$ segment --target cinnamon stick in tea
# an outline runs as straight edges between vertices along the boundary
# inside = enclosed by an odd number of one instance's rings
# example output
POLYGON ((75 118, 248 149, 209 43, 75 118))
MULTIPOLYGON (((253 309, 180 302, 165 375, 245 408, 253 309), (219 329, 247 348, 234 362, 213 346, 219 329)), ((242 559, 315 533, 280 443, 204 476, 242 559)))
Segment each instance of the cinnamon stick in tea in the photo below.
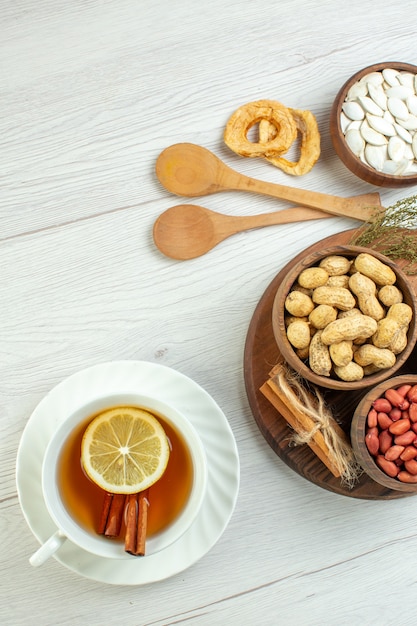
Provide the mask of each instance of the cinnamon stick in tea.
POLYGON ((136 551, 136 555, 141 556, 145 555, 146 538, 147 530, 147 514, 149 505, 148 494, 148 489, 139 494, 138 503, 138 521, 137 530, 136 551))
POLYGON ((116 494, 106 493, 104 499, 99 525, 98 532, 108 537, 118 537, 120 533, 122 524, 126 497, 124 494, 116 494))
POLYGON ((97 531, 100 534, 105 534, 105 529, 106 529, 108 517, 113 497, 113 493, 106 492, 104 498, 97 531))
POLYGON ((136 494, 129 495, 127 503, 126 523, 125 546, 125 551, 135 556, 145 556, 145 550, 147 527, 147 512, 149 504, 148 497, 148 489, 136 494))

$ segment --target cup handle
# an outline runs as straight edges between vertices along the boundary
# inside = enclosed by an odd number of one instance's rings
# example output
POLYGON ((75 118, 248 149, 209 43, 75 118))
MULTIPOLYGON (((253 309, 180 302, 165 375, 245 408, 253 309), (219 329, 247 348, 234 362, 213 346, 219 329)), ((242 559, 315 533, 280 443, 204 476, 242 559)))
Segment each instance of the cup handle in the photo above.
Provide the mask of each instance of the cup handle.
POLYGON ((30 557, 29 561, 32 566, 37 567, 43 564, 49 558, 60 548, 67 538, 63 531, 59 530, 53 535, 30 557))

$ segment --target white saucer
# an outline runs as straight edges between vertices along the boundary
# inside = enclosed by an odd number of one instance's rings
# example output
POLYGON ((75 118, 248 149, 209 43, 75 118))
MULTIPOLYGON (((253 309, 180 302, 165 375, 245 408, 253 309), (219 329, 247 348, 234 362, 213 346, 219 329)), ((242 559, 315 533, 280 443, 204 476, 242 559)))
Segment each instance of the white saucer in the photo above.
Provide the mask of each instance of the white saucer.
POLYGON ((54 557, 58 561, 67 568, 87 578, 104 583, 123 585, 141 585, 164 579, 174 575, 189 567, 205 555, 219 539, 227 526, 235 507, 239 488, 239 459, 235 440, 227 419, 210 395, 196 383, 184 375, 165 366, 145 361, 116 361, 96 365, 73 375, 61 382, 48 393, 33 412, 23 432, 18 451, 16 469, 17 488, 21 507, 26 520, 32 532, 41 543, 57 530, 47 511, 43 498, 41 486, 41 468, 46 447, 57 425, 72 411, 82 403, 86 403, 100 396, 104 390, 108 393, 133 393, 154 394, 184 414, 193 424, 200 436, 206 451, 208 466, 208 478, 207 491, 199 516, 189 530, 171 546, 155 554, 130 560, 105 559, 86 552, 67 540, 54 557))

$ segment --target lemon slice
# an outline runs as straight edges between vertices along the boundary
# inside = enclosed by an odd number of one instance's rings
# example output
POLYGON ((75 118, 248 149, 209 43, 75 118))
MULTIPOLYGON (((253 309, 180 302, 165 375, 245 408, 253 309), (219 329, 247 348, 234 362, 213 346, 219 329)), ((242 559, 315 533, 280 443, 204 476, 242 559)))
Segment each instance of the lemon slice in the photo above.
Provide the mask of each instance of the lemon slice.
POLYGON ((81 463, 88 477, 104 490, 113 493, 130 494, 140 492, 155 483, 163 474, 166 468, 170 452, 169 443, 163 428, 155 416, 146 410, 134 407, 118 407, 103 411, 89 423, 84 433, 81 446, 81 463))

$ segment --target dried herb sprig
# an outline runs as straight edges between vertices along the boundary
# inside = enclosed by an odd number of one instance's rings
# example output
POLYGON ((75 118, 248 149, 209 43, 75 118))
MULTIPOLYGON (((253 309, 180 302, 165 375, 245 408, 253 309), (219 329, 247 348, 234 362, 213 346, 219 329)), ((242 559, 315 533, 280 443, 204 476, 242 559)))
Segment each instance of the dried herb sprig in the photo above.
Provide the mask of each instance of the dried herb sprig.
POLYGON ((411 233, 403 232, 407 230, 417 229, 417 194, 398 201, 384 211, 376 213, 374 218, 362 226, 352 240, 352 244, 376 249, 394 260, 403 259, 409 262, 403 269, 407 274, 417 274, 417 238, 411 233))

